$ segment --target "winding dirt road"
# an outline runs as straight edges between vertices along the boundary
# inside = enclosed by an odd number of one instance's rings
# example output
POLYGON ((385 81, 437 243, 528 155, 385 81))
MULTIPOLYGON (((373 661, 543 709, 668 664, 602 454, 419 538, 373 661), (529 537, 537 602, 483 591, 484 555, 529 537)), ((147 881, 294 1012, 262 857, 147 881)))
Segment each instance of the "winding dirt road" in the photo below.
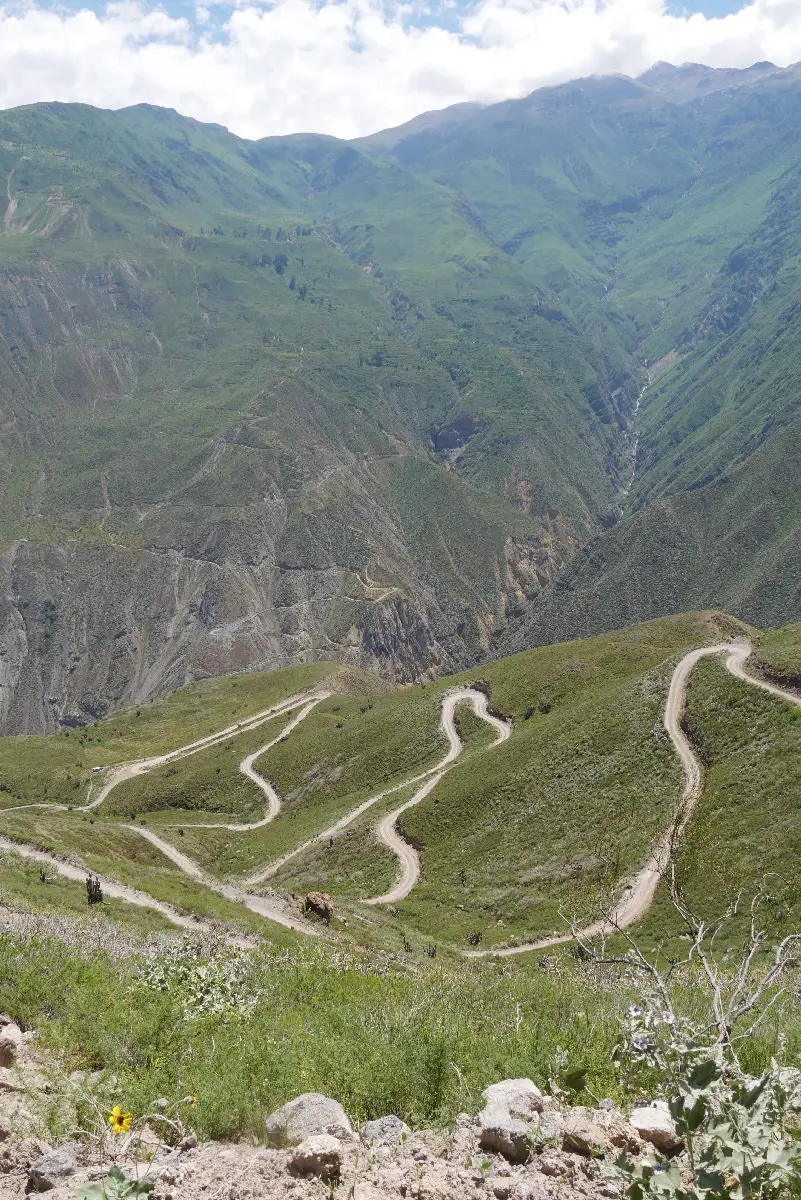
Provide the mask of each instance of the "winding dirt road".
MULTIPOLYGON (((509 738, 511 727, 490 713, 484 694, 465 687, 444 695, 440 726, 448 741, 448 751, 438 764, 374 795, 319 834, 250 876, 239 886, 218 882, 176 847, 142 826, 125 826, 154 845, 190 879, 265 918, 307 935, 316 935, 319 931, 288 912, 280 898, 252 895, 247 889, 259 886, 310 845, 336 836, 378 801, 402 789, 421 784, 412 797, 380 820, 377 830, 378 836, 398 857, 402 870, 396 885, 386 894, 364 902, 370 904, 393 904, 407 897, 420 877, 418 853, 396 832, 397 817, 430 794, 463 750, 453 716, 457 703, 469 703, 478 717, 496 728, 495 747, 509 738)), ((580 932, 587 937, 622 929, 642 917, 652 902, 660 878, 700 796, 702 787, 701 768, 681 726, 688 678, 701 658, 726 654, 726 668, 739 680, 760 688, 791 704, 801 707, 801 697, 747 673, 744 665, 752 649, 744 639, 692 650, 679 661, 672 675, 663 721, 683 767, 684 785, 674 820, 658 842, 644 866, 624 890, 609 919, 585 926, 580 932)), ((242 760, 239 769, 261 789, 268 803, 264 819, 248 825, 204 825, 199 828, 221 828, 237 832, 258 828, 273 820, 280 809, 280 798, 269 782, 256 772, 253 763, 299 724, 330 693, 322 690, 296 695, 241 722, 160 756, 117 765, 105 780, 100 792, 81 812, 96 808, 120 782, 213 746, 229 738, 296 710, 295 715, 276 737, 242 760)), ((187 915, 137 889, 104 878, 100 880, 106 894, 132 904, 154 909, 178 926, 193 929, 212 929, 209 924, 187 915)), ((84 882, 87 871, 34 848, 0 837, 0 849, 46 865, 68 879, 84 882)), ((504 957, 539 950, 572 940, 572 932, 511 947, 463 951, 467 957, 504 957)), ((56 803, 18 807, 67 808, 56 803)))
MULTIPOLYGON (((239 832, 257 829, 273 820, 280 809, 280 799, 270 783, 255 771, 253 764, 262 755, 290 733, 320 702, 332 695, 327 690, 319 690, 293 696, 238 723, 162 755, 118 765, 111 770, 97 796, 84 807, 73 810, 86 812, 98 807, 113 789, 125 781, 212 747, 237 735, 251 731, 294 710, 299 710, 276 737, 243 759, 238 769, 261 789, 267 801, 267 813, 260 821, 247 824, 195 824, 192 828, 219 828, 239 832)), ((183 874, 233 902, 242 904, 252 911, 287 928, 314 936, 319 932, 287 911, 287 905, 278 898, 252 896, 240 888, 219 883, 203 871, 200 866, 170 843, 142 826, 124 825, 126 829, 146 839, 179 868, 183 874)), ((101 876, 101 884, 105 894, 139 906, 153 908, 176 925, 197 930, 211 927, 139 891, 101 876)), ((83 881, 89 872, 29 846, 0 838, 0 848, 46 864, 66 878, 83 881)), ((17 811, 22 808, 43 808, 67 810, 67 805, 51 803, 25 805, 3 811, 17 811)))
POLYGON ((124 827, 142 836, 165 855, 185 875, 232 902, 241 904, 255 913, 287 928, 312 936, 319 936, 319 928, 310 925, 288 911, 288 905, 279 897, 254 896, 233 885, 221 883, 209 875, 192 859, 150 830, 142 827, 128 825, 124 827))
POLYGON ((396 823, 401 814, 421 802, 437 785, 461 751, 461 742, 455 724, 455 706, 460 703, 469 704, 480 719, 488 723, 497 731, 494 747, 509 739, 512 726, 489 713, 487 697, 483 693, 463 687, 446 695, 443 705, 440 726, 450 744, 449 753, 435 772, 409 800, 385 816, 379 823, 376 830, 378 839, 396 854, 401 866, 400 878, 389 892, 363 902, 372 905, 398 903, 408 896, 420 878, 420 866, 418 851, 397 832, 396 823))
MULTIPOLYGON (((328 691, 320 690, 296 695, 237 723, 167 753, 149 758, 120 764, 110 770, 97 796, 89 801, 80 812, 97 808, 120 783, 149 772, 159 767, 213 747, 233 736, 252 731, 263 724, 306 704, 303 716, 307 715, 315 705, 331 695, 328 691)), ((269 808, 280 803, 276 795, 266 782, 252 770, 252 762, 276 743, 277 738, 258 750, 240 765, 240 769, 259 786, 267 798, 269 808), (243 769, 247 762, 249 771, 243 769)), ((300 716, 289 725, 293 728, 304 717, 300 716)))
MULTIPOLYGON (((208 923, 179 911, 168 904, 160 901, 141 891, 99 876, 104 894, 136 906, 149 908, 158 912, 173 924, 182 928, 211 933, 214 927, 208 923)), ((88 875, 94 874, 32 847, 23 845, 0 837, 0 851, 11 852, 25 859, 37 862, 48 867, 63 877, 73 881, 84 883, 88 875)))
MULTIPOLYGON (((429 782, 403 807, 392 814, 393 823, 399 812, 422 799, 460 755, 463 747, 454 723, 454 706, 463 702, 471 704, 477 715, 498 730, 495 746, 509 737, 512 729, 489 712, 485 695, 465 687, 445 695, 440 725, 448 741, 448 752, 438 764, 421 774, 374 795, 336 823, 245 881, 244 886, 220 883, 174 845, 146 827, 130 824, 122 826, 148 841, 188 877, 221 896, 287 928, 315 937, 320 931, 292 914, 282 898, 254 895, 245 889, 262 884, 286 862, 316 841, 330 839, 383 797, 424 779, 429 782)), ((239 770, 262 790, 268 805, 264 819, 248 824, 193 824, 191 828, 219 828, 238 833, 259 828, 273 820, 280 810, 280 797, 268 780, 255 771, 254 762, 291 732, 330 692, 321 690, 297 695, 243 721, 164 754, 115 766, 105 781, 99 794, 79 812, 94 809, 122 782, 214 746, 234 736, 251 731, 266 722, 298 710, 277 736, 240 761, 239 770)), ((107 895, 155 909, 174 923, 189 928, 200 928, 198 922, 143 893, 102 877, 102 888, 107 895)), ((28 846, 0 838, 0 848, 45 863, 69 879, 84 881, 88 872, 28 846)), ((408 881, 407 895, 420 873, 416 852, 398 837, 398 855, 404 867, 401 885, 408 881), (414 857, 408 868, 404 850, 414 857)), ((19 807, 40 807, 65 810, 68 806, 54 803, 19 807)), ((373 903, 391 901, 382 897, 373 903)))
POLYGON ((280 798, 268 782, 253 769, 253 762, 274 746, 311 712, 316 705, 331 695, 327 690, 295 695, 272 707, 205 737, 161 755, 120 763, 108 769, 100 791, 92 800, 91 796, 92 782, 86 805, 72 807, 58 802, 40 802, 4 808, 0 812, 13 812, 36 808, 66 811, 88 812, 99 807, 113 789, 128 780, 150 772, 162 766, 215 746, 231 738, 251 731, 268 722, 303 706, 302 710, 282 729, 281 733, 240 762, 238 770, 256 784, 266 797, 268 805, 266 817, 251 824, 194 825, 195 828, 221 828, 237 831, 245 831, 259 828, 274 818, 280 808, 280 798))
MULTIPOLYGON (((747 673, 743 666, 752 652, 751 645, 744 638, 690 651, 680 660, 672 676, 663 719, 664 726, 672 741, 683 767, 684 786, 673 822, 660 839, 643 868, 626 888, 607 920, 595 922, 581 929, 581 935, 588 938, 603 934, 611 934, 632 924, 643 916, 651 904, 659 882, 669 862, 672 851, 681 836, 701 794, 702 780, 700 765, 681 725, 689 676, 701 658, 726 654, 725 665, 731 674, 747 684, 758 687, 796 706, 801 706, 801 697, 747 673)), ((512 947, 493 949, 462 951, 465 957, 507 957, 572 941, 574 936, 571 932, 512 947)))
MULTIPOLYGON (((449 743, 448 751, 439 763, 425 771, 383 790, 369 798, 320 833, 302 843, 247 878, 244 885, 249 888, 257 887, 273 876, 288 862, 316 843, 324 842, 334 838, 379 801, 396 792, 425 781, 424 786, 412 799, 391 815, 390 826, 401 812, 423 798, 461 754, 462 744, 454 723, 454 710, 457 703, 470 703, 477 715, 497 729, 499 733, 495 746, 510 736, 511 728, 498 718, 489 714, 486 695, 469 688, 458 688, 444 696, 440 726, 449 743)), ((390 841, 388 828, 386 844, 397 853, 406 875, 407 851, 416 858, 416 854, 410 846, 395 835, 396 841, 390 841)), ((383 896, 366 903, 388 903, 393 902, 383 896)), ((386 817, 379 827, 379 832, 387 823, 386 817)), ((408 890, 413 886, 418 876, 414 876, 408 890)))

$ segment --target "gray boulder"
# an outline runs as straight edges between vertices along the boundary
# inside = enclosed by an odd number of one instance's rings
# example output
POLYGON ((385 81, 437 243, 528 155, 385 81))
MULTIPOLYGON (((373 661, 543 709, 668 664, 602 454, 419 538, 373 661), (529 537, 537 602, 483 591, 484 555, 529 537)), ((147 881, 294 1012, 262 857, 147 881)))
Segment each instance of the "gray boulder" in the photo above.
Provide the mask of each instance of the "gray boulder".
POLYGON ((274 1148, 280 1148, 298 1146, 307 1139, 324 1134, 345 1141, 353 1140, 353 1131, 349 1120, 341 1105, 336 1101, 319 1093, 305 1093, 284 1105, 269 1116, 266 1121, 267 1144, 274 1148))
POLYGON ((315 1175, 325 1180, 338 1179, 342 1170, 344 1155, 344 1149, 340 1140, 328 1134, 320 1134, 305 1139, 297 1146, 292 1155, 291 1164, 294 1169, 303 1173, 315 1175))
MULTIPOLYGON (((479 1144, 483 1150, 501 1154, 511 1162, 524 1162, 529 1158, 537 1142, 536 1126, 532 1124, 532 1118, 528 1122, 513 1116, 506 1110, 498 1106, 485 1109, 480 1115, 479 1144)), ((533 1120, 539 1122, 535 1114, 533 1120)))
POLYGON ((512 1162, 524 1162, 529 1158, 538 1141, 539 1114, 543 1107, 543 1095, 529 1078, 506 1080, 488 1087, 482 1094, 485 1105, 478 1118, 479 1128, 479 1144, 483 1150, 501 1154, 512 1162))
POLYGON ((67 1143, 62 1146, 43 1155, 28 1168, 28 1175, 31 1192, 43 1192, 53 1190, 66 1180, 75 1174, 78 1168, 76 1153, 76 1147, 74 1143, 67 1143))
POLYGON ((683 1146, 683 1141, 677 1132, 667 1105, 664 1101, 655 1101, 651 1105, 636 1107, 630 1113, 629 1122, 643 1140, 651 1143, 658 1149, 666 1153, 677 1151, 683 1146))
POLYGON ((361 1134, 363 1142, 368 1145, 393 1147, 399 1144, 403 1136, 411 1133, 407 1125, 398 1117, 394 1115, 389 1115, 367 1122, 364 1127, 361 1134))
POLYGON ((560 1111, 548 1111, 540 1114, 539 1125, 539 1139, 540 1144, 550 1143, 561 1144, 565 1127, 565 1117, 560 1111))
POLYGON ((576 1107, 570 1110, 566 1117, 562 1143, 565 1150, 592 1158, 603 1156, 615 1149, 626 1148, 632 1152, 640 1151, 642 1143, 637 1133, 619 1112, 576 1107))
POLYGON ((544 1107, 542 1094, 533 1082, 527 1078, 504 1080, 485 1089, 482 1095, 487 1108, 502 1108, 514 1116, 525 1118, 539 1114, 544 1107))

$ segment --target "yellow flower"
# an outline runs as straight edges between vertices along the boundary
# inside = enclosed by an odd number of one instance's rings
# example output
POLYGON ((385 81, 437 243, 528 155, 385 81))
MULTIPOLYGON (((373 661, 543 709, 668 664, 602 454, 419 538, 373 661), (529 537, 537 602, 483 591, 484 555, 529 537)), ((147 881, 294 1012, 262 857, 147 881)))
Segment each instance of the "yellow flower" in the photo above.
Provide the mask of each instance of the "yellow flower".
POLYGON ((184 1098, 184 1103, 192 1108, 196 1107, 197 1100, 195 1095, 189 1095, 184 1098))
POLYGON ((115 1105, 107 1118, 114 1134, 128 1133, 133 1115, 129 1112, 124 1113, 119 1105, 115 1105))

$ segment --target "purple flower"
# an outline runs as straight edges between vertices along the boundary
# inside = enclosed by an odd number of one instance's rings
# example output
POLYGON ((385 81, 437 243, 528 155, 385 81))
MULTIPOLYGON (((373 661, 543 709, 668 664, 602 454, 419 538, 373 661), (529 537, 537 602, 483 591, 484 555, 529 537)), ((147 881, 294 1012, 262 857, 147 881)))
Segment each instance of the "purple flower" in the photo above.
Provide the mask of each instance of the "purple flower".
POLYGON ((633 1045, 638 1051, 643 1052, 647 1050, 648 1046, 648 1040, 646 1036, 642 1034, 638 1034, 633 1039, 633 1045))
POLYGON ((639 1005, 633 1004, 628 1009, 629 1014, 632 1018, 636 1018, 642 1016, 643 1012, 642 1008, 639 1005))

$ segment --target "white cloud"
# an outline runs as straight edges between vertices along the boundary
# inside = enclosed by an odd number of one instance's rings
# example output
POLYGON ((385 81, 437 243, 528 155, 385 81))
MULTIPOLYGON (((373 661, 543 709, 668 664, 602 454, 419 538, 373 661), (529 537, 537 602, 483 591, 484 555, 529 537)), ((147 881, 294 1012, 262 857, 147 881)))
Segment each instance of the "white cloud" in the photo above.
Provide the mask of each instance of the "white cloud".
POLYGON ((208 36, 209 3, 199 3, 197 26, 128 0, 110 5, 100 15, 90 10, 66 12, 35 5, 4 7, 0 0, 0 108, 46 100, 81 101, 113 108, 142 101, 169 106, 198 119, 216 121, 247 137, 315 130, 350 138, 400 123, 425 110, 467 100, 488 102, 525 94, 537 87, 597 72, 640 73, 657 60, 743 67, 763 58, 784 66, 801 59, 801 3, 797 0, 754 0, 732 16, 716 19, 669 16, 662 0, 476 0, 472 6, 449 9, 450 29, 421 25, 420 9, 408 4, 391 8, 375 0, 240 0, 216 35, 208 36))

